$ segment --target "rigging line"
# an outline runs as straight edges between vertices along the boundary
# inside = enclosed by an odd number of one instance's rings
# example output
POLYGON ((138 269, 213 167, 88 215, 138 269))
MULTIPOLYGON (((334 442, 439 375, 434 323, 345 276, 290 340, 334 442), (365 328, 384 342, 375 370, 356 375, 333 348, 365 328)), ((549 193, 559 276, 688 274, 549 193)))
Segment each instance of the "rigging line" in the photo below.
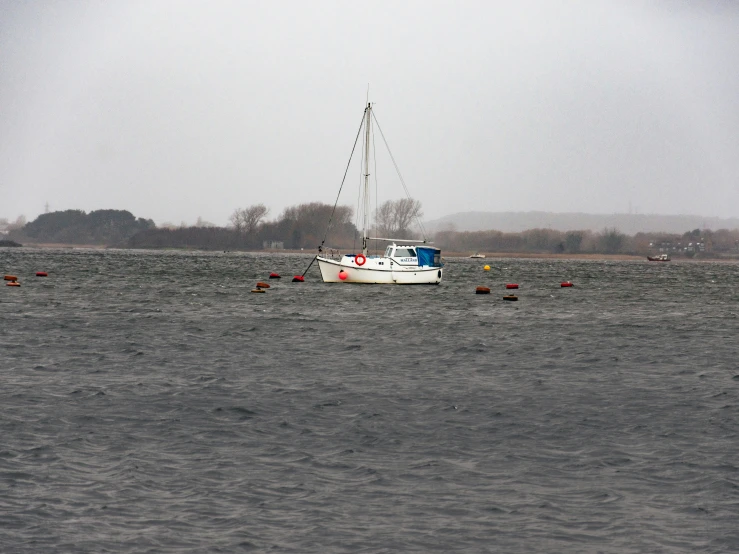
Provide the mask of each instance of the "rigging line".
POLYGON ((319 252, 321 252, 322 247, 324 244, 331 226, 331 222, 332 222, 339 199, 341 192, 343 188, 350 165, 358 140, 360 134, 364 124, 365 115, 367 108, 365 108, 365 113, 363 113, 362 119, 350 156, 341 184, 334 206, 331 213, 327 227, 325 232, 324 237, 319 248, 319 252))
MULTIPOLYGON (((397 164, 391 151, 388 143, 381 129, 381 127, 373 111, 372 116, 374 119, 378 129, 387 149, 394 166, 398 175, 407 197, 410 200, 412 200, 404 180, 397 164)), ((421 230, 424 240, 428 240, 427 234, 425 228, 422 223, 419 217, 415 216, 416 220, 421 230)))

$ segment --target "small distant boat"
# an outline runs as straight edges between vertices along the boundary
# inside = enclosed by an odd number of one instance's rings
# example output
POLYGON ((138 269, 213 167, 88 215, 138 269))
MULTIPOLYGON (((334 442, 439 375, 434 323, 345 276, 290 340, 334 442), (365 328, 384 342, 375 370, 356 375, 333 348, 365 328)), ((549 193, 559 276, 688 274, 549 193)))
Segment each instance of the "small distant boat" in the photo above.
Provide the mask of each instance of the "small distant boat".
POLYGON ((671 261, 669 255, 667 254, 661 254, 657 256, 647 256, 648 261, 666 262, 671 261))
POLYGON ((476 253, 470 256, 469 257, 469 258, 474 259, 484 259, 485 257, 485 255, 478 252, 476 252, 476 253))

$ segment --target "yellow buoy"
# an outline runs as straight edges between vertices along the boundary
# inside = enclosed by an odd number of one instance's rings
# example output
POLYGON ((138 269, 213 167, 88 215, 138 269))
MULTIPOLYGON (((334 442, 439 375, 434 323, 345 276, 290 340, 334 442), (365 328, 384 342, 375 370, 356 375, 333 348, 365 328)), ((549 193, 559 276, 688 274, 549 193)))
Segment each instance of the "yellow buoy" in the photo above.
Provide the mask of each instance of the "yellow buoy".
POLYGON ((490 271, 490 267, 489 265, 485 265, 483 269, 485 270, 483 271, 490 271))
POLYGON ((258 287, 259 288, 252 289, 251 292, 254 293, 263 293, 267 292, 263 289, 258 287))

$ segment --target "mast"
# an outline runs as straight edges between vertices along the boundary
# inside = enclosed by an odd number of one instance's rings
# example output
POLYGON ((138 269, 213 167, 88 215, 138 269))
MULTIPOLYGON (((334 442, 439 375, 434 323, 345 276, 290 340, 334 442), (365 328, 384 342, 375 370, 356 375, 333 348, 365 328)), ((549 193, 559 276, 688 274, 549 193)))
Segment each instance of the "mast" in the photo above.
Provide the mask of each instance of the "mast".
POLYGON ((364 176, 363 205, 364 203, 363 218, 362 254, 367 256, 367 244, 369 232, 370 218, 370 208, 369 179, 369 164, 370 142, 371 112, 371 103, 368 102, 365 112, 366 121, 365 122, 365 135, 364 176))

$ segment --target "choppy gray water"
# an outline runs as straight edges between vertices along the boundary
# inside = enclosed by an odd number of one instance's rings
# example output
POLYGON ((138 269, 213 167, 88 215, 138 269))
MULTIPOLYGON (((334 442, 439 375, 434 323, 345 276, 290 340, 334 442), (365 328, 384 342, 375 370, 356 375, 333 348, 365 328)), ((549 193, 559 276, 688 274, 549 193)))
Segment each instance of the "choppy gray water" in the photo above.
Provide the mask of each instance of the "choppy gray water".
POLYGON ((513 260, 448 260, 443 285, 426 287, 324 285, 313 268, 302 285, 289 282, 308 265, 308 256, 216 253, 0 249, 0 272, 19 275, 23 286, 0 289, 0 551, 5 552, 431 552, 723 552, 739 550, 738 346, 739 268, 736 264, 513 260), (265 295, 249 291, 272 270, 284 275, 265 295), (505 282, 519 282, 519 303, 502 302, 505 282), (492 286, 491 296, 474 295, 476 285, 492 286), (577 285, 570 290, 558 287, 567 278, 577 285), (48 279, 32 277, 39 270, 50 272, 48 279))

